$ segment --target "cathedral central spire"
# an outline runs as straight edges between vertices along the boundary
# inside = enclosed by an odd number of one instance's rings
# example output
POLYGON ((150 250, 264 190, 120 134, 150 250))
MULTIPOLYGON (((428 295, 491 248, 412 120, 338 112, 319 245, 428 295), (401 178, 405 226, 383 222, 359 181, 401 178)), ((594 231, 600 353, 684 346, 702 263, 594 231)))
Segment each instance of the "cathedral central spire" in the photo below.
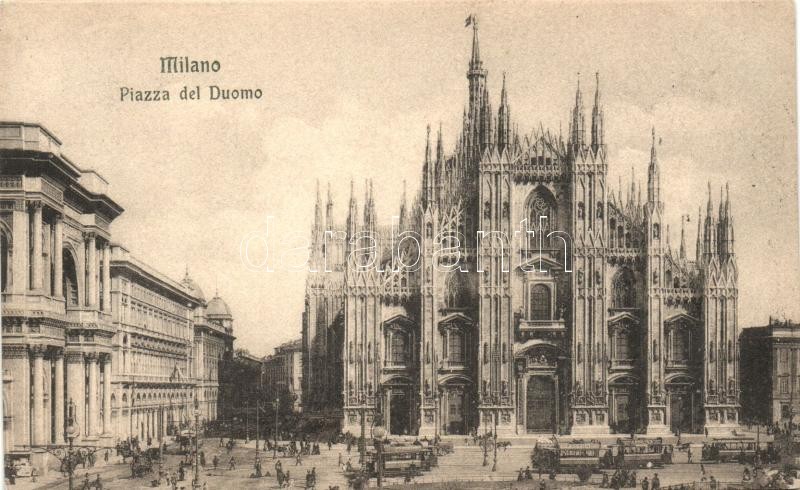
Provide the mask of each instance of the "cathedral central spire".
POLYGON ((652 131, 651 156, 648 171, 648 202, 652 203, 656 203, 660 202, 660 171, 658 165, 656 152, 655 131, 653 126, 652 131))

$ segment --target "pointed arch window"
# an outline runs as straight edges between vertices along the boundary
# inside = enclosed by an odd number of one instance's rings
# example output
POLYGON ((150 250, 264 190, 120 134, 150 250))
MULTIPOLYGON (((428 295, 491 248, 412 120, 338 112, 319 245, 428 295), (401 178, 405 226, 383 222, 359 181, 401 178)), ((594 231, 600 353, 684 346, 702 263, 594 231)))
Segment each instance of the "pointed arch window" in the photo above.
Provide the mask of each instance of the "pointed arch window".
POLYGON ((543 284, 536 284, 531 288, 530 299, 530 310, 531 320, 538 321, 542 321, 551 320, 552 316, 551 314, 552 298, 551 292, 549 287, 543 284))
POLYGON ((400 366, 406 366, 410 361, 410 344, 407 333, 401 330, 394 329, 390 329, 387 335, 388 337, 387 342, 388 350, 387 359, 391 365, 400 366))
POLYGON ((618 273, 614 280, 613 303, 614 308, 631 308, 635 307, 635 299, 634 280, 633 273, 628 269, 624 269, 618 273))

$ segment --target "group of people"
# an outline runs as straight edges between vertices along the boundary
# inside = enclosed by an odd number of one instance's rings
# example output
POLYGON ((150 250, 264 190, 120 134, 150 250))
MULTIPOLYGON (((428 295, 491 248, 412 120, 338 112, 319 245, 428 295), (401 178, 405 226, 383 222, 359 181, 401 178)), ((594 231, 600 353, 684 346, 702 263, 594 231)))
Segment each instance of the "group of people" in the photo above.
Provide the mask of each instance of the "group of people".
MULTIPOLYGON (((638 480, 636 471, 623 468, 619 468, 614 471, 610 478, 608 472, 603 472, 602 480, 600 486, 602 488, 608 488, 617 489, 624 488, 636 488, 638 480)), ((646 476, 640 482, 642 490, 656 490, 660 489, 660 482, 657 472, 650 481, 646 476)))

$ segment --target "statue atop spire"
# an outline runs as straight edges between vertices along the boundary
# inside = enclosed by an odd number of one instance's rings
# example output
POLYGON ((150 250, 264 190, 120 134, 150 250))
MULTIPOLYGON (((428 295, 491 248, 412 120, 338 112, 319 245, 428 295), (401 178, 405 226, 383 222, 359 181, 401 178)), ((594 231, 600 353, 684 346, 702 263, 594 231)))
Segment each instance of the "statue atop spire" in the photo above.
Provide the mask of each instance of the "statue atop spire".
POLYGON ((470 63, 470 70, 480 70, 482 67, 482 63, 480 59, 478 33, 478 25, 477 18, 474 14, 470 14, 465 21, 465 27, 469 27, 471 25, 473 28, 473 36, 472 51, 470 63))

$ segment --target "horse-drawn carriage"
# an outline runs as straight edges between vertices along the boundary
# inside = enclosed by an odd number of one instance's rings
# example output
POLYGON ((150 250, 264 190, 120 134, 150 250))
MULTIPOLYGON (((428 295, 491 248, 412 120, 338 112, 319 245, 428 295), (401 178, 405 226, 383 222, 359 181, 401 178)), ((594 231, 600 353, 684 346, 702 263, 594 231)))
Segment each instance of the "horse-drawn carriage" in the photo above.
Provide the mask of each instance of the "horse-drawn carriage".
POLYGON ((441 456, 450 454, 454 452, 454 444, 451 442, 447 442, 439 441, 435 446, 437 456, 441 456))
POLYGON ((131 462, 131 469, 132 477, 136 478, 140 478, 152 472, 156 463, 157 464, 160 460, 160 453, 158 448, 149 448, 144 451, 135 453, 131 462))

